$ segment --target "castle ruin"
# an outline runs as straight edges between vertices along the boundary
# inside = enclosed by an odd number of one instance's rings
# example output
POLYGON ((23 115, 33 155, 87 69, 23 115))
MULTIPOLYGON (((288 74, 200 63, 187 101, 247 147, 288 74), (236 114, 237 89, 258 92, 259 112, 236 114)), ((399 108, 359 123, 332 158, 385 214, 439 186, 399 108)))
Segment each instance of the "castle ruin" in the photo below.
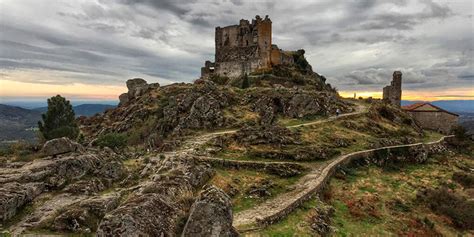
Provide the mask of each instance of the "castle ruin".
POLYGON ((402 91, 401 87, 402 83, 402 72, 400 71, 394 71, 393 76, 393 78, 390 85, 383 88, 383 100, 390 102, 390 103, 399 107, 401 106, 401 101, 402 91))
POLYGON ((285 64, 294 64, 293 51, 284 51, 279 49, 277 45, 272 44, 272 22, 267 14, 264 19, 257 15, 255 19, 253 19, 251 23, 247 20, 241 19, 239 25, 234 25, 223 27, 216 27, 215 34, 215 62, 206 61, 205 66, 201 68, 201 78, 208 78, 213 75, 224 76, 231 78, 238 77, 255 72, 262 72, 270 70, 274 65, 285 64))

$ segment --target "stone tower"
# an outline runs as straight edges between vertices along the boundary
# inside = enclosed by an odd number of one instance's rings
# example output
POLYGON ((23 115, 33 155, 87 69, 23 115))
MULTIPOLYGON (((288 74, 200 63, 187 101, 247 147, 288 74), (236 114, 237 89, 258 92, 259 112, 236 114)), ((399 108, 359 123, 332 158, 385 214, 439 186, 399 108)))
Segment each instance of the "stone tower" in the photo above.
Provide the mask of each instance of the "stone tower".
POLYGON ((402 75, 401 71, 394 71, 393 76, 393 78, 390 85, 383 88, 383 100, 390 102, 390 103, 399 107, 401 106, 401 102, 402 90, 401 86, 402 84, 402 75))
POLYGON ((294 63, 292 51, 284 51, 280 49, 272 43, 272 22, 268 16, 262 18, 258 15, 250 22, 247 20, 241 19, 238 25, 234 25, 223 27, 216 27, 215 32, 215 62, 206 61, 205 66, 201 68, 201 78, 207 78, 214 75, 229 77, 239 77, 245 74, 250 74, 254 72, 264 72, 271 69, 273 65, 294 63))

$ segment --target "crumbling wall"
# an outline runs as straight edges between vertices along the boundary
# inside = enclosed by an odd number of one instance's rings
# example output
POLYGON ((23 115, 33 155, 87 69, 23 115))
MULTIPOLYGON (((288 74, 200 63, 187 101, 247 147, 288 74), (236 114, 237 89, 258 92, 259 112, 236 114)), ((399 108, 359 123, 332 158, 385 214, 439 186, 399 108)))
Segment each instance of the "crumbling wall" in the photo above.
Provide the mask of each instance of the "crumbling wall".
POLYGON ((250 22, 242 19, 238 25, 234 25, 223 27, 216 27, 215 38, 215 64, 206 61, 206 65, 201 68, 201 78, 207 78, 213 75, 232 77, 239 77, 245 74, 249 74, 253 72, 271 69, 273 65, 278 65, 284 63, 293 63, 293 57, 279 49, 276 45, 272 45, 272 23, 268 16, 263 19, 258 15, 250 22))
POLYGON ((390 85, 383 88, 383 100, 390 102, 390 103, 399 107, 401 106, 401 98, 402 92, 401 88, 402 80, 402 73, 399 71, 395 71, 393 74, 393 78, 390 85))

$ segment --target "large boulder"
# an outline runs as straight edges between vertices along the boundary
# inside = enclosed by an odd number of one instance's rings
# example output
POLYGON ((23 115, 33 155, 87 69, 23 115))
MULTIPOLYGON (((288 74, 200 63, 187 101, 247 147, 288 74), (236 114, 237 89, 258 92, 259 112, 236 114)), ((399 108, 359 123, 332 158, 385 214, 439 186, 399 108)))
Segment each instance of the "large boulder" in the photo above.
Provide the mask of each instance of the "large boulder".
POLYGON ((131 79, 127 80, 126 85, 127 85, 129 98, 134 98, 141 95, 148 89, 148 85, 146 81, 144 79, 138 78, 133 78, 135 79, 131 79))
POLYGON ((44 145, 42 149, 42 153, 46 156, 55 156, 61 154, 72 152, 80 152, 84 151, 84 148, 79 144, 73 141, 66 137, 61 137, 63 138, 58 138, 47 141, 44 145))
POLYGON ((240 236, 232 225, 233 215, 231 202, 229 196, 223 191, 213 186, 208 186, 201 194, 191 208, 190 215, 182 233, 183 237, 227 237, 240 236))

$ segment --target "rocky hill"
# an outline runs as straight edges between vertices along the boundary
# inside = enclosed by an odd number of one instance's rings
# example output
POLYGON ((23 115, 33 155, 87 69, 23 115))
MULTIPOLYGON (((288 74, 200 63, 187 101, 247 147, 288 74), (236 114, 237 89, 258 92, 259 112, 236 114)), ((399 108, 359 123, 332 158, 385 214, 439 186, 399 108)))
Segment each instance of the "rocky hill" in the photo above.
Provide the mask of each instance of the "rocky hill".
MULTIPOLYGON (((148 84, 142 79, 132 79, 127 82, 128 92, 121 95, 121 102, 118 108, 107 111, 103 114, 80 119, 81 129, 89 140, 108 133, 123 133, 127 135, 130 143, 135 145, 144 144, 153 149, 163 149, 176 139, 200 130, 236 128, 248 123, 272 124, 280 118, 290 118, 299 119, 333 115, 338 108, 341 112, 349 112, 353 110, 352 105, 340 99, 336 92, 326 85, 319 89, 310 83, 296 83, 292 80, 281 79, 279 84, 264 85, 254 82, 250 83, 249 88, 244 89, 229 85, 219 85, 210 80, 198 80, 193 84, 180 83, 163 86, 156 84, 148 84)), ((306 81, 315 81, 315 85, 321 83, 316 79, 305 78, 306 81)), ((269 82, 265 79, 261 79, 260 83, 269 82)))
MULTIPOLYGON (((359 167, 377 167, 394 173, 406 164, 423 166, 435 154, 451 154, 465 148, 467 143, 429 131, 423 131, 410 116, 399 108, 377 100, 353 100, 343 99, 315 73, 297 71, 304 79, 301 83, 292 76, 274 83, 275 75, 250 75, 237 84, 198 80, 194 83, 180 83, 164 86, 149 84, 144 79, 132 79, 127 81, 128 92, 120 95, 120 105, 101 114, 78 118, 84 139, 80 144, 63 137, 46 142, 40 150, 30 149, 27 157, 22 149, 0 156, 0 234, 10 235, 55 233, 106 236, 237 236, 241 235, 260 236, 286 235, 291 236, 311 236, 355 230, 352 225, 366 226, 371 217, 360 222, 353 221, 347 213, 348 208, 361 218, 376 213, 368 203, 381 203, 371 194, 367 202, 355 190, 349 197, 357 197, 357 202, 340 205, 340 200, 347 201, 341 190, 353 190, 352 186, 333 192, 323 190, 332 178, 355 180, 351 172, 359 167), (315 198, 317 194, 331 195, 324 204, 315 198), (119 139, 127 139, 126 147, 112 146, 119 139)), ((435 210, 442 217, 457 223, 459 216, 445 211, 435 210)), ((465 168, 465 172, 458 177, 465 183, 472 183, 472 172, 465 168)), ((465 205, 468 211, 472 203, 456 196, 458 210, 465 205)), ((472 223, 460 221, 462 228, 470 228, 472 223)), ((457 234, 470 233, 463 229, 450 231, 457 234)), ((360 190, 383 190, 364 186, 360 190)), ((332 182, 330 187, 347 185, 332 182)), ((472 214, 462 212, 470 219, 472 214)), ((439 233, 433 231, 415 233, 439 233)))

